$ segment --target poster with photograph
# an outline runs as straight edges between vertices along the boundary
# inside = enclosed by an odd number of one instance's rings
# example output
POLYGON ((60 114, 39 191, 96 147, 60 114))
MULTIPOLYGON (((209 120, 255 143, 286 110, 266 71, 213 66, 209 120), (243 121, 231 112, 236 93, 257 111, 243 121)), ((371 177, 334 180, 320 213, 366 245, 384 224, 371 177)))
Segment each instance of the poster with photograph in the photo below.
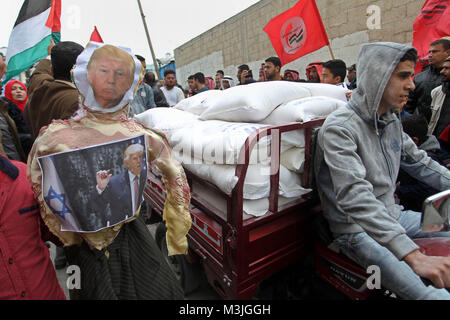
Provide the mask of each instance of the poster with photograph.
POLYGON ((42 196, 48 206, 58 219, 61 225, 61 231, 84 232, 95 232, 118 224, 132 218, 143 200, 143 195, 147 174, 147 154, 144 134, 122 140, 54 154, 38 158, 42 173, 42 196))

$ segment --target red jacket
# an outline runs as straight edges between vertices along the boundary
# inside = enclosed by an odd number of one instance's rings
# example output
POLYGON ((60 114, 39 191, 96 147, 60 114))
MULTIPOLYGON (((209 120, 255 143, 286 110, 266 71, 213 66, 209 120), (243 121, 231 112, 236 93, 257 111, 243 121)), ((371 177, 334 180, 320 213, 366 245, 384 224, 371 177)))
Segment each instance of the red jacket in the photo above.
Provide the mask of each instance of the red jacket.
POLYGON ((41 219, 38 205, 33 196, 31 188, 26 176, 26 165, 20 162, 8 160, 0 154, 0 300, 7 299, 31 299, 35 300, 48 299, 65 299, 64 293, 59 285, 53 265, 50 259, 48 248, 43 241, 54 240, 49 238, 50 234, 41 219))

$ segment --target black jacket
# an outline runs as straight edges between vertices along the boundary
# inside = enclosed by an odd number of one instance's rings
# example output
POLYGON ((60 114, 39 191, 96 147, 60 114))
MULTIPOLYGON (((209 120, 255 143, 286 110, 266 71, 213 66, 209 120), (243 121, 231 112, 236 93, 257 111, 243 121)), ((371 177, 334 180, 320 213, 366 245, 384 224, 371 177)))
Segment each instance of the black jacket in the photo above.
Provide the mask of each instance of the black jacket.
POLYGON ((8 104, 8 114, 15 124, 20 141, 21 146, 25 155, 25 162, 27 156, 31 149, 33 143, 30 131, 24 119, 22 112, 16 104, 5 97, 0 98, 8 104))
POLYGON ((431 115, 431 91, 438 86, 440 86, 442 77, 441 78, 440 72, 443 68, 435 68, 431 65, 427 65, 423 70, 415 76, 414 81, 416 87, 414 91, 409 94, 408 102, 405 107, 405 110, 412 114, 417 110, 419 114, 423 114, 426 118, 429 123, 431 115))
POLYGON ((163 92, 161 90, 157 85, 156 82, 155 84, 151 86, 153 90, 154 96, 154 100, 157 108, 158 107, 169 107, 169 106, 163 92))

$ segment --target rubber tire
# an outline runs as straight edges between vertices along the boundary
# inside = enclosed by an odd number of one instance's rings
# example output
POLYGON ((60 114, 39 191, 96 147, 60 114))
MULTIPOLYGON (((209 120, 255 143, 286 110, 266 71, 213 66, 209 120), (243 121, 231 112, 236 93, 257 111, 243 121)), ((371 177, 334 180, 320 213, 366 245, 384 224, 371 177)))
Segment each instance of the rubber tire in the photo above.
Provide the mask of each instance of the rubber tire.
POLYGON ((189 294, 195 290, 200 286, 201 278, 201 266, 197 263, 188 263, 184 255, 176 255, 169 257, 168 255, 166 239, 166 228, 164 222, 160 222, 155 232, 155 240, 160 249, 169 265, 171 269, 175 274, 180 283, 185 295, 189 294))

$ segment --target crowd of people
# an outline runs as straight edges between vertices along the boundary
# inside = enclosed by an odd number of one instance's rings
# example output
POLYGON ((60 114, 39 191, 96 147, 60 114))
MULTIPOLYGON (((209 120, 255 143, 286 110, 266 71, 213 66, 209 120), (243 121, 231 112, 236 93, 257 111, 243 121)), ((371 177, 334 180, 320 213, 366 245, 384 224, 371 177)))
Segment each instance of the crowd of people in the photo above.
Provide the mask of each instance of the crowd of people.
MULTIPOLYGON (((277 57, 269 57, 261 65, 259 72, 258 79, 255 79, 252 71, 247 64, 243 64, 238 67, 236 77, 238 80, 237 84, 230 75, 225 75, 223 70, 216 70, 214 83, 211 77, 205 76, 203 72, 198 72, 188 77, 188 89, 185 93, 185 97, 190 97, 198 93, 208 90, 225 90, 238 85, 245 85, 257 82, 270 81, 288 81, 299 82, 324 83, 343 86, 345 88, 352 89, 356 89, 356 63, 347 68, 344 61, 339 59, 335 59, 324 62, 318 61, 309 64, 306 70, 305 79, 302 79, 298 70, 291 69, 287 69, 282 72, 282 65, 281 60, 277 57), (346 76, 348 81, 346 83, 346 76)), ((164 78, 161 82, 161 86, 166 86, 166 72, 164 78)), ((169 78, 169 87, 173 85, 169 78)), ((182 86, 176 85, 182 90, 182 86)))
MULTIPOLYGON (((323 83, 342 86, 351 90, 356 88, 356 63, 347 68, 344 61, 339 59, 335 59, 324 62, 318 61, 309 64, 306 69, 305 79, 302 79, 298 70, 288 69, 282 72, 282 65, 279 57, 269 57, 261 65, 259 72, 258 79, 255 79, 252 71, 247 64, 243 64, 238 67, 236 77, 238 79, 236 84, 232 76, 226 75, 223 70, 217 70, 214 78, 206 75, 200 71, 187 77, 187 88, 183 88, 177 81, 175 70, 169 69, 165 70, 163 74, 164 78, 156 82, 155 75, 152 71, 147 71, 144 77, 144 83, 153 87, 155 98, 153 102, 150 97, 148 103, 142 103, 138 111, 142 110, 143 107, 147 109, 152 108, 155 103, 157 107, 170 107, 174 106, 183 99, 190 97, 207 90, 225 90, 238 85, 243 85, 265 81, 287 81, 300 82, 323 83), (161 90, 165 95, 160 95, 161 90)), ((145 59, 139 55, 139 59, 145 63, 145 59)))
MULTIPOLYGON (((404 259, 418 275, 430 276, 410 254, 418 249, 405 237, 401 224, 418 224, 416 215, 410 220, 400 213, 389 215, 392 206, 390 192, 396 193, 395 202, 408 210, 420 211, 422 202, 427 196, 450 186, 450 175, 442 168, 450 168, 450 99, 448 94, 450 78, 450 39, 440 39, 430 43, 429 64, 412 79, 417 54, 413 48, 401 45, 372 44, 363 49, 357 64, 347 65, 343 60, 315 61, 307 65, 304 80, 297 70, 287 69, 283 72, 279 57, 269 57, 261 65, 257 80, 247 64, 237 67, 237 83, 220 69, 212 78, 199 71, 187 78, 188 89, 178 85, 175 70, 165 70, 163 80, 158 81, 153 71, 147 71, 144 56, 125 54, 120 63, 109 57, 107 52, 100 57, 114 64, 117 71, 122 61, 137 59, 141 78, 132 71, 126 80, 123 71, 113 72, 112 80, 102 80, 106 72, 100 66, 89 74, 90 64, 84 74, 95 95, 95 103, 91 106, 80 98, 80 89, 74 83, 73 68, 85 47, 70 41, 51 43, 48 49, 49 58, 39 61, 27 84, 14 79, 5 85, 0 102, 0 170, 1 179, 0 224, 0 235, 0 253, 8 258, 0 271, 0 299, 64 299, 44 242, 50 240, 58 246, 55 268, 64 268, 68 263, 81 265, 93 275, 83 281, 83 290, 71 296, 91 299, 182 298, 181 289, 169 272, 162 256, 156 249, 140 219, 123 225, 121 234, 115 231, 105 235, 101 246, 97 238, 83 241, 77 237, 61 234, 54 219, 45 220, 40 212, 45 206, 40 191, 37 156, 84 146, 87 138, 82 131, 95 128, 101 136, 126 136, 141 131, 152 136, 152 147, 157 148, 153 159, 161 159, 160 168, 169 178, 168 199, 173 202, 172 210, 180 215, 190 217, 187 208, 189 189, 182 169, 171 161, 166 141, 132 122, 133 116, 152 108, 173 107, 182 100, 208 90, 222 90, 263 81, 288 81, 332 84, 348 89, 349 108, 339 111, 328 118, 318 138, 317 177, 319 193, 332 231, 348 255, 359 261, 366 251, 379 249, 381 243, 393 256, 382 263, 407 270, 393 262, 404 259), (389 172, 400 171, 398 177, 379 176, 382 171, 380 156, 370 146, 378 141, 378 130, 386 130, 392 138, 382 151, 389 153, 386 157, 397 160, 388 163, 389 172), (153 278, 131 267, 136 262, 156 265, 153 278), (96 88, 98 80, 119 87, 121 95, 111 97, 111 89, 96 88), (357 253, 344 244, 367 241, 367 232, 374 243, 365 243, 357 253), (399 153, 404 147, 410 160, 410 167, 401 167, 399 153), (139 256, 131 251, 139 246, 147 247, 148 255, 139 256), (411 168, 420 161, 428 174, 415 175, 418 171, 411 168), (359 216, 355 211, 355 197, 366 207, 359 216), (126 92, 132 89, 136 81, 136 90, 132 99, 124 104, 126 92), (411 139, 405 142, 400 135, 402 129, 411 139), (329 185, 335 175, 340 177, 339 184, 329 185), (373 218, 370 205, 383 219, 373 218), (367 231, 364 237, 357 239, 352 235, 367 231), (353 220, 342 217, 342 212, 348 213, 353 220), (9 287, 4 280, 12 275, 9 287), (353 164, 353 170, 345 171, 349 164, 353 164), (122 123, 113 130, 112 124, 122 123), (82 242, 81 248, 74 248, 82 242), (436 161, 431 163, 428 156, 436 161)), ((425 298, 448 298, 446 294, 426 289, 425 298)), ((419 297, 421 293, 403 292, 400 282, 394 287, 406 297, 419 297)), ((187 231, 169 230, 180 244, 187 231)), ((5 74, 5 61, 0 58, 0 78, 5 74)), ((380 259, 371 257, 370 263, 381 263, 380 259)), ((444 279, 440 287, 450 284, 450 279, 444 279)), ((181 245, 174 252, 182 253, 185 248, 181 245)), ((113 46, 111 52, 118 53, 113 46)))

